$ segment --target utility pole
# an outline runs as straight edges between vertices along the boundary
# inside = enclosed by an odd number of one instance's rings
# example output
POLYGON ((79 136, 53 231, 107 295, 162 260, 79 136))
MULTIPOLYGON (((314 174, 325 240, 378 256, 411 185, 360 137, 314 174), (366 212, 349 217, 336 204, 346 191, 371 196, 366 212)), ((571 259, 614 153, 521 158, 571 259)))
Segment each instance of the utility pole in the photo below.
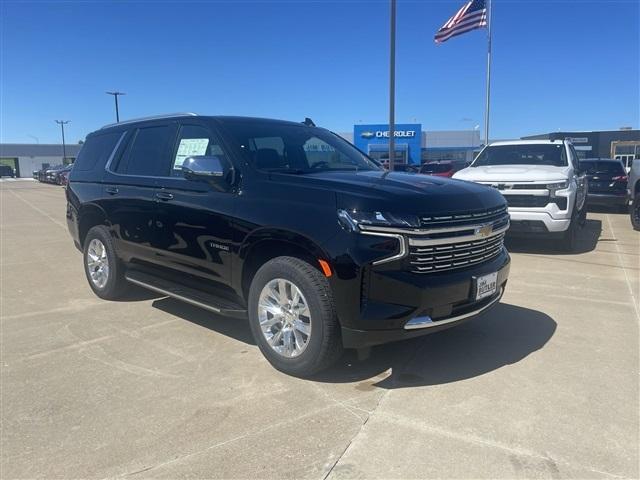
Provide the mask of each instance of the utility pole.
POLYGON ((119 123, 119 111, 118 96, 124 95, 127 93, 116 91, 107 91, 106 94, 113 95, 115 100, 116 121, 119 123))
POLYGON ((63 153, 63 164, 65 163, 66 157, 66 146, 65 142, 64 125, 70 123, 70 121, 59 120, 55 120, 55 122, 61 126, 62 137, 63 153))
POLYGON ((390 0, 390 55, 389 76, 390 82, 389 89, 389 170, 390 172, 394 171, 395 157, 395 53, 396 31, 396 0, 390 0))

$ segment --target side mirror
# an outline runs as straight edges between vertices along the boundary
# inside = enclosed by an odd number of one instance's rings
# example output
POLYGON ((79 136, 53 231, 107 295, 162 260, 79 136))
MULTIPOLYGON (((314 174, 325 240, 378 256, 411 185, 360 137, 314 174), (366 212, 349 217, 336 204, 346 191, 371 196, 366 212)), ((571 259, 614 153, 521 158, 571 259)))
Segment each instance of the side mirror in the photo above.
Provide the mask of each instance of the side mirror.
POLYGON ((228 164, 221 158, 217 156, 201 155, 203 156, 191 156, 186 158, 182 165, 182 169, 184 176, 187 180, 204 181, 217 186, 228 186, 228 176, 230 169, 228 164))

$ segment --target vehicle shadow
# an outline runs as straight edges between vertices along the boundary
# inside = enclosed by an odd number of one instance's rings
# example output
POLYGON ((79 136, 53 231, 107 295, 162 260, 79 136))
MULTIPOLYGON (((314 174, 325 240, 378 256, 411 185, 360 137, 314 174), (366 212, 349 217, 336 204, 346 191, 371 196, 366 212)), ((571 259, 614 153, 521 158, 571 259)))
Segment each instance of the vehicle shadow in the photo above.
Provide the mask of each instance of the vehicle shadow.
POLYGON ((499 304, 489 312, 460 326, 426 336, 373 348, 368 359, 359 362, 355 352, 349 351, 331 368, 315 376, 312 380, 329 383, 348 383, 359 382, 356 388, 364 391, 379 388, 391 389, 444 384, 476 377, 517 362, 543 347, 554 334, 557 324, 550 316, 538 311, 507 304, 499 304))
POLYGON ((602 232, 602 220, 588 219, 583 228, 578 231, 577 245, 573 252, 562 251, 559 240, 537 237, 526 237, 514 236, 515 237, 506 236, 505 243, 508 251, 512 253, 533 253, 551 255, 573 255, 592 252, 596 247, 602 232))
POLYGON ((152 303, 153 307, 180 318, 234 339, 250 345, 256 345, 252 335, 248 321, 243 319, 224 317, 203 309, 169 297, 164 297, 156 300, 152 303))
POLYGON ((133 302, 150 300, 163 297, 163 295, 141 287, 132 283, 128 283, 127 288, 123 295, 119 298, 113 301, 122 302, 133 302))

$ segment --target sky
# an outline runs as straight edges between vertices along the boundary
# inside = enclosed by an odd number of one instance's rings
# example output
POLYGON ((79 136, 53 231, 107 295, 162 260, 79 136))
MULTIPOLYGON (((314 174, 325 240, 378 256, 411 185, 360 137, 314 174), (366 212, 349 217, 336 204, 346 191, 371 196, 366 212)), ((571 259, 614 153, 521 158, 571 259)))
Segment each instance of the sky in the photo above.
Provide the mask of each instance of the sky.
MULTIPOLYGON (((59 143, 60 131, 55 119, 70 120, 66 128, 67 142, 75 143, 100 126, 115 121, 113 98, 104 91, 119 90, 127 93, 120 100, 121 119, 173 112, 258 116, 300 121, 309 116, 317 124, 338 132, 352 131, 355 123, 384 123, 388 122, 389 1, 338 1, 0 1, 0 143, 59 143)), ((640 126, 640 0, 549 0, 543 1, 493 0, 493 46, 491 139, 503 139, 560 130, 595 130, 640 126)), ((437 46, 432 39, 436 31, 463 4, 462 0, 397 0, 397 28, 396 123, 422 123, 424 130, 467 130, 478 126, 483 131, 487 41, 486 30, 476 30, 437 46)))

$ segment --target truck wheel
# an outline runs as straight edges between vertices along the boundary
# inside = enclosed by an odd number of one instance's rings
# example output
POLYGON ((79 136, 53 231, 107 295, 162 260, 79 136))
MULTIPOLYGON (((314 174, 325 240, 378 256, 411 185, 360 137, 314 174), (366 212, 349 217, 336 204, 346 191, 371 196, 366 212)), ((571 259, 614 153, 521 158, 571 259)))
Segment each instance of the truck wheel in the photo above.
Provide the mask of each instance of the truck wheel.
POLYGON ((573 217, 569 227, 564 234, 561 240, 561 247, 563 251, 568 252, 573 252, 576 247, 578 231, 578 225, 577 218, 573 217))
POLYGON ((119 298, 123 293, 126 282, 124 278, 124 268, 116 253, 111 236, 108 230, 105 226, 100 225, 92 227, 87 234, 84 243, 83 254, 85 273, 90 286, 96 295, 107 300, 113 300, 119 298))
POLYGON ((631 222, 633 227, 636 231, 640 230, 640 193, 637 193, 634 198, 630 214, 631 222))
POLYGON ((335 311, 332 293, 327 279, 315 268, 305 261, 292 257, 277 257, 264 264, 257 272, 251 284, 249 296, 249 319, 254 338, 262 353, 274 367, 290 375, 306 377, 326 368, 340 356, 342 349, 340 334, 340 327, 335 311))

